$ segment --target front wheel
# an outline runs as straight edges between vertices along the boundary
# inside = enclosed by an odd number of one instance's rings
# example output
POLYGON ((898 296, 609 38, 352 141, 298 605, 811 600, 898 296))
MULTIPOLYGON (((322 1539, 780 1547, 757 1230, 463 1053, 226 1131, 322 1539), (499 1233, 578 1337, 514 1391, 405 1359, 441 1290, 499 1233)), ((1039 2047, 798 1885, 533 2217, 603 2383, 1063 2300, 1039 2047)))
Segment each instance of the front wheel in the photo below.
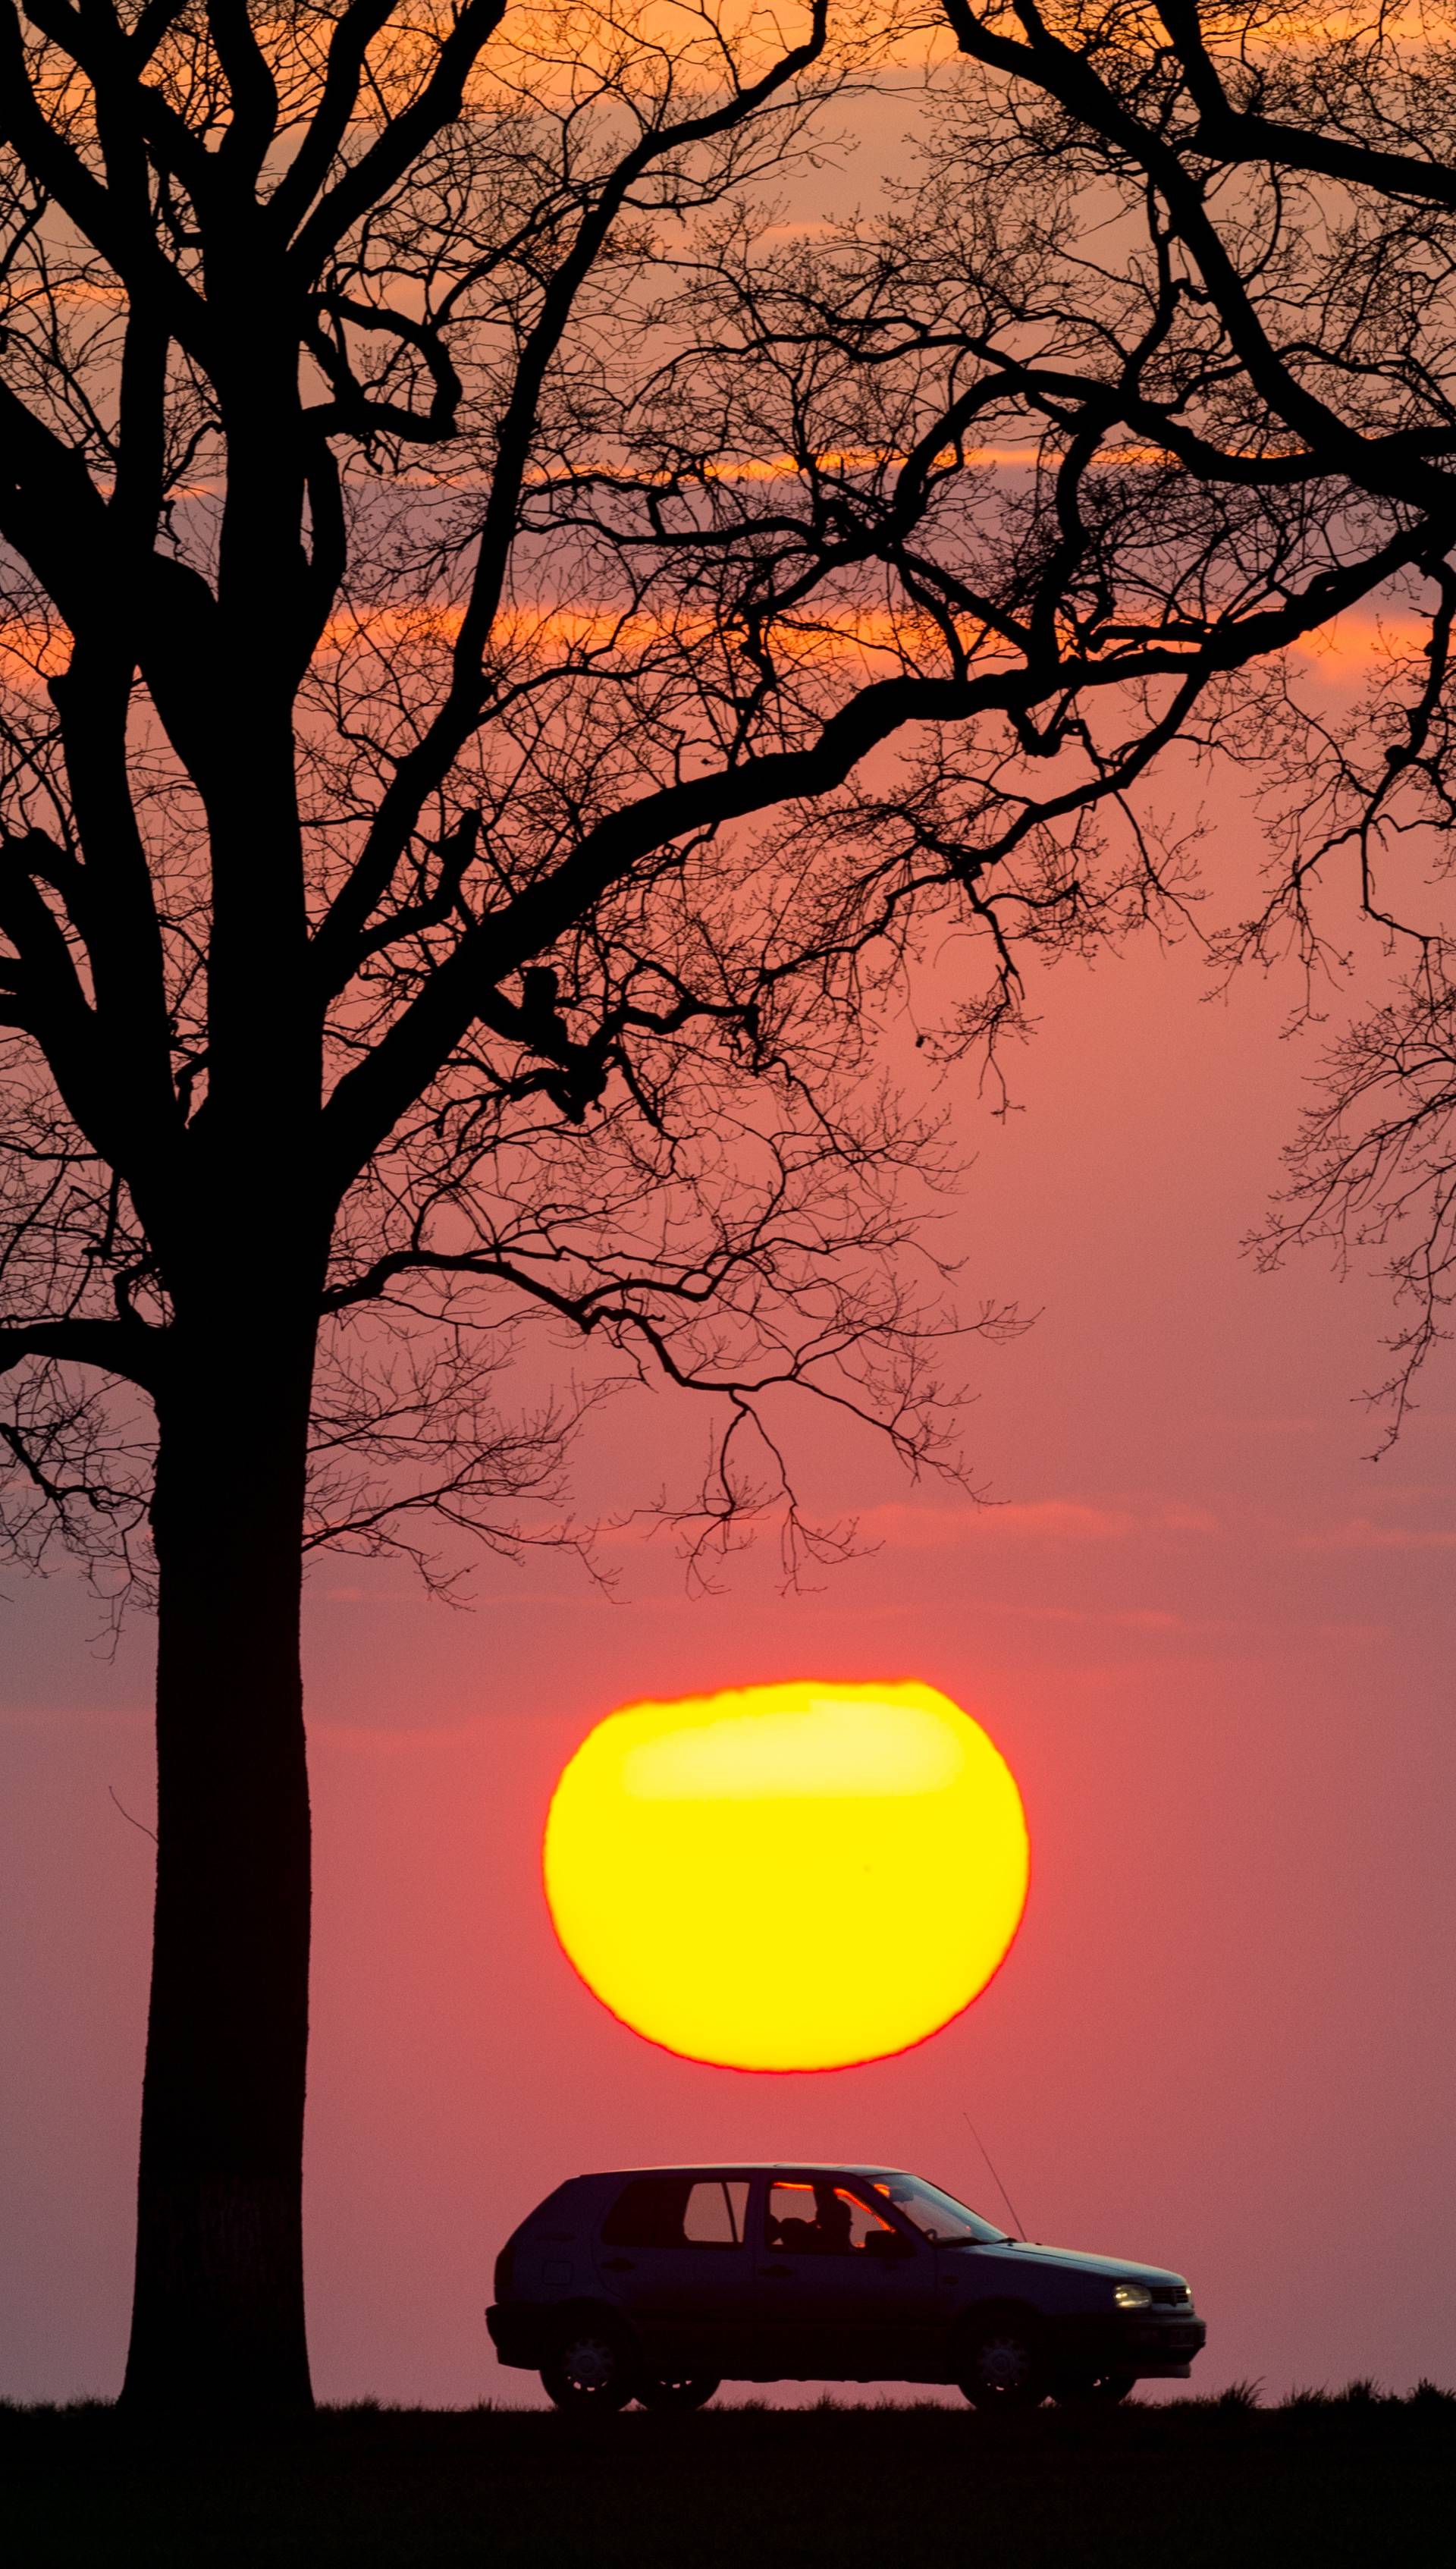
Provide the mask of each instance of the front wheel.
POLYGON ((608 2327, 587 2320, 568 2332, 540 2374, 545 2389, 557 2408, 570 2413, 608 2412, 622 2408, 639 2387, 626 2344, 608 2327))
POLYGON ((690 2376, 680 2378, 654 2377, 638 2385, 636 2395, 641 2404, 652 2409, 685 2411, 699 2408, 712 2397, 720 2386, 718 2377, 690 2376))
POLYGON ((1046 2389, 1040 2349, 1032 2332, 1013 2321, 987 2326, 971 2341, 965 2353, 958 2384, 964 2395, 979 2410, 1007 2410, 1036 2406, 1043 2399, 1046 2389))

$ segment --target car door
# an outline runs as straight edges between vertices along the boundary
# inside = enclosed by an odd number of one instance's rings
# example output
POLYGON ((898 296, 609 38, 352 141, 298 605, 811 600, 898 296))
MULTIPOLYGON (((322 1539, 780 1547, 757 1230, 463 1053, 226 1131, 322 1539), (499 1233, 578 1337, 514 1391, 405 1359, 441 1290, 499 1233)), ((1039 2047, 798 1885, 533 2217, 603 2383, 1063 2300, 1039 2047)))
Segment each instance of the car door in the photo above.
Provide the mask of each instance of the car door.
POLYGON ((754 2209, 757 2293, 754 2368, 757 2379, 925 2379, 934 2371, 929 2355, 937 2321, 935 2256, 930 2245, 898 2220, 870 2180, 851 2175, 786 2169, 769 2178, 754 2209))
POLYGON ((598 2277, 605 2296, 626 2316, 651 2367, 668 2379, 694 2371, 730 2377, 748 2372, 753 2322, 754 2276, 746 2223, 748 2178, 695 2171, 649 2173, 631 2179, 606 2215, 594 2253, 598 2277))

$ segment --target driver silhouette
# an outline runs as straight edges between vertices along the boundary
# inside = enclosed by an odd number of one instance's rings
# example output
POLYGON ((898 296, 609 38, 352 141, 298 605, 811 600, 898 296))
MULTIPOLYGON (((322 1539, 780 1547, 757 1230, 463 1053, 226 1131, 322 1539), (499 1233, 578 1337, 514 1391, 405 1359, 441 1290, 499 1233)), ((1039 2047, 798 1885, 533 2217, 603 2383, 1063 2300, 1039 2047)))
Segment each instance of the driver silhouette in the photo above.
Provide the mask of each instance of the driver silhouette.
POLYGON ((817 2235, 817 2245, 826 2252, 838 2253, 850 2249, 853 2224, 853 2216, 850 2204, 834 2187, 826 2183, 816 2183, 814 2189, 816 2212, 813 2233, 817 2235))

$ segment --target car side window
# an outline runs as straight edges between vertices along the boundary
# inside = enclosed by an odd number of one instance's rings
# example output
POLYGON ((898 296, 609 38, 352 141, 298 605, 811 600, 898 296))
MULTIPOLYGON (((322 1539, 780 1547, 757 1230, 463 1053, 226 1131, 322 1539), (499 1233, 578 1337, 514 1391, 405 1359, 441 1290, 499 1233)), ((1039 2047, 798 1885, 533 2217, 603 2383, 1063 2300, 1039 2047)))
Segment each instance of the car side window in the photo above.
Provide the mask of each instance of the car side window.
POLYGON ((747 2181, 691 2178, 663 2175, 638 2177, 629 2182, 607 2216, 601 2232, 602 2245, 623 2248, 731 2248, 742 2244, 748 2192, 747 2181))
POLYGON ((683 2225, 685 2238, 690 2245, 741 2245, 744 2237, 748 2192, 747 2180, 705 2180, 694 2183, 689 2192, 683 2225))
POLYGON ((766 2200, 765 2246, 785 2253, 836 2254, 863 2254, 871 2241, 894 2239, 895 2229, 856 2188, 829 2178, 779 2178, 770 2186, 766 2200))

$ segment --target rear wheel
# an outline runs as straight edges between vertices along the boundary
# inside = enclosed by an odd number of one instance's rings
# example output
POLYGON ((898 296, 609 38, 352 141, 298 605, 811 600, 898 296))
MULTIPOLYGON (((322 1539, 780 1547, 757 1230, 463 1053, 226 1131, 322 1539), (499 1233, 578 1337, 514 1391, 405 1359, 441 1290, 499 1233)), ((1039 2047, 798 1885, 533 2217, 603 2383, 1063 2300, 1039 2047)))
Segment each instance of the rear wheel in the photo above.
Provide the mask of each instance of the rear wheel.
POLYGON ((712 2397, 720 2386, 718 2377, 703 2376, 655 2377, 638 2384, 636 2395, 641 2404, 652 2409, 685 2411, 698 2408, 712 2397))
POLYGON ((1014 2319, 985 2325, 966 2346, 958 2384, 965 2397, 980 2410, 1005 2410, 1036 2406, 1043 2398, 1047 2388, 1038 2342, 1032 2330, 1014 2319))
POLYGON ((639 2388, 629 2348, 608 2324, 587 2319, 565 2332, 555 2353, 542 2369, 541 2378, 547 2394, 557 2407, 570 2413, 607 2412, 621 2408, 639 2388))

